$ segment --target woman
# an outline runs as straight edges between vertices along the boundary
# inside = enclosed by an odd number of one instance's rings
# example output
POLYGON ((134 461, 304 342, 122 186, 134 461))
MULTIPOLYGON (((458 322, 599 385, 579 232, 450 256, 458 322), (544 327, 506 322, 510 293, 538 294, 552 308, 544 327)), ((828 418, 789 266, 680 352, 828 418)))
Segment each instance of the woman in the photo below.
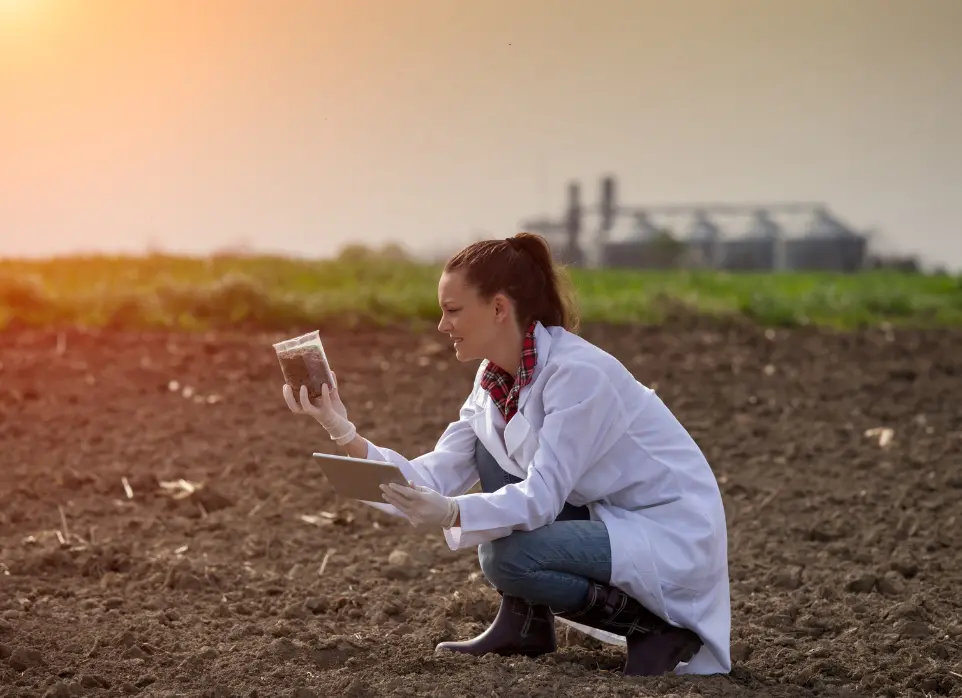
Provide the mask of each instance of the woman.
POLYGON ((626 675, 654 675, 668 672, 704 674, 729 672, 730 609, 725 515, 717 483, 699 447, 653 391, 639 383, 618 360, 575 334, 575 322, 546 242, 538 236, 523 232, 508 239, 475 242, 449 260, 439 281, 440 331, 452 340, 458 361, 483 360, 457 421, 449 424, 432 452, 409 461, 394 451, 374 445, 358 435, 334 386, 312 404, 302 388, 299 402, 286 384, 283 397, 293 412, 312 414, 347 455, 397 464, 413 487, 382 487, 385 503, 367 503, 419 525, 440 526, 452 551, 477 546, 482 573, 501 595, 500 610, 489 628, 473 640, 441 643, 439 649, 481 655, 488 653, 538 655, 556 650, 555 617, 606 641, 627 644, 626 675), (482 493, 464 494, 480 480, 482 493))

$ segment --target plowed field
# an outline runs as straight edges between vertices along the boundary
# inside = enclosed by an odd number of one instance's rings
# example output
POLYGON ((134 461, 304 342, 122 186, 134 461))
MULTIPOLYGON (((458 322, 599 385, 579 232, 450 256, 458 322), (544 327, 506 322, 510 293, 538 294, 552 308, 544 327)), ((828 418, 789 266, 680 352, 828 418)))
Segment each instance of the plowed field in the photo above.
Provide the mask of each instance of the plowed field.
MULTIPOLYGON (((728 514, 733 608, 733 673, 724 677, 629 679, 618 674, 624 652, 559 627, 560 651, 537 660, 433 654, 435 642, 479 633, 493 616, 498 596, 480 578, 475 554, 449 552, 439 532, 420 530, 362 505, 338 500, 310 458, 312 450, 333 450, 327 435, 309 418, 289 413, 281 397, 279 368, 269 344, 281 335, 203 335, 9 330, 0 335, 0 696, 461 696, 818 695, 962 695, 962 332, 904 330, 838 334, 810 329, 770 332, 740 324, 687 322, 658 328, 589 326, 583 334, 623 360, 641 381, 656 388, 705 450, 722 487, 728 514)), ((434 334, 385 329, 323 336, 351 416, 363 434, 410 457, 429 450, 468 392, 475 366, 458 364, 434 334)))

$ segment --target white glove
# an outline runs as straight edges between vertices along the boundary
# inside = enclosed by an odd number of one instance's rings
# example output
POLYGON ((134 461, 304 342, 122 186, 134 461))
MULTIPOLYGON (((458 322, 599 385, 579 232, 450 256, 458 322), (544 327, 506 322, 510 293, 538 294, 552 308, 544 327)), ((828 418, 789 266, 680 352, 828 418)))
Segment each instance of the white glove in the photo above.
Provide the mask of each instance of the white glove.
POLYGON ((420 486, 413 488, 392 483, 380 486, 383 493, 382 498, 388 503, 393 505, 406 516, 410 519, 413 525, 438 525, 444 528, 451 528, 457 520, 459 513, 459 508, 456 498, 446 497, 428 487, 420 486))
POLYGON ((356 435, 356 428, 347 418, 347 411, 340 398, 335 377, 334 388, 332 392, 326 383, 322 387, 322 397, 313 403, 309 400, 307 386, 301 386, 299 405, 292 388, 286 383, 283 387, 283 393, 285 401, 292 412, 300 414, 309 414, 327 431, 332 439, 339 445, 345 445, 354 439, 356 435))

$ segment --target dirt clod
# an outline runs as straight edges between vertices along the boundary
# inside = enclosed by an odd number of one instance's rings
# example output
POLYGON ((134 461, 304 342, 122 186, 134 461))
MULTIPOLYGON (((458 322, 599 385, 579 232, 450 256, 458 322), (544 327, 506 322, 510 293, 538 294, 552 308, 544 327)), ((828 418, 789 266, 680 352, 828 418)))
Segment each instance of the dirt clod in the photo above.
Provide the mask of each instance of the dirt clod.
POLYGON ((82 695, 82 687, 76 682, 58 682, 44 694, 45 698, 71 698, 82 695))
POLYGON ((932 631, 928 624, 920 621, 907 621, 901 625, 899 632, 900 638, 924 638, 929 636, 932 631))
POLYGON ((80 677, 79 683, 82 688, 109 688, 111 684, 107 680, 95 675, 87 675, 85 674, 80 677))
POLYGON ((877 587, 879 592, 885 595, 895 597, 903 594, 906 587, 904 580, 901 575, 889 572, 877 580, 877 587))
POLYGON ((388 579, 397 580, 402 580, 411 578, 419 574, 419 572, 415 565, 415 562, 411 554, 404 550, 396 549, 391 551, 388 557, 388 566, 383 573, 388 579))
POLYGON ((136 645, 130 647, 124 652, 123 657, 127 659, 144 659, 148 657, 148 653, 141 648, 136 645))
POLYGON ((845 586, 846 590, 855 593, 866 593, 871 591, 875 588, 877 581, 876 575, 869 573, 861 573, 854 576, 847 581, 845 586))
POLYGON ((22 647, 14 648, 7 661, 10 667, 17 671, 24 671, 30 668, 40 666, 43 662, 43 657, 39 651, 22 647))

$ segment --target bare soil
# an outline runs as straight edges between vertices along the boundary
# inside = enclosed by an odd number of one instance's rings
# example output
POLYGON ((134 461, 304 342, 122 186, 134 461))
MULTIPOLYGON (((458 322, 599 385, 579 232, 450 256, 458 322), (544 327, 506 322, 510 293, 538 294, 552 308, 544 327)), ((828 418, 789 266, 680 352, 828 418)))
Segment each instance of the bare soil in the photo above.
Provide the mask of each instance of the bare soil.
MULTIPOLYGON (((492 619, 498 596, 480 579, 476 554, 448 552, 441 536, 336 497, 309 456, 313 450, 334 451, 325 433, 308 417, 290 414, 281 397, 282 376, 271 343, 308 327, 272 335, 177 335, 101 332, 8 331, 0 334, 0 696, 539 696, 580 695, 962 696, 962 332, 880 331, 840 335, 808 329, 771 333, 749 326, 688 321, 660 328, 590 326, 584 334, 623 360, 645 384, 653 385, 702 445, 721 484, 729 516, 734 667, 730 676, 633 679, 619 675, 624 652, 559 627, 560 651, 537 660, 433 654, 436 642, 475 635, 492 619)), ((429 450, 469 390, 475 366, 458 364, 436 334, 384 329, 321 335, 348 408, 361 433, 410 457, 429 450)))

